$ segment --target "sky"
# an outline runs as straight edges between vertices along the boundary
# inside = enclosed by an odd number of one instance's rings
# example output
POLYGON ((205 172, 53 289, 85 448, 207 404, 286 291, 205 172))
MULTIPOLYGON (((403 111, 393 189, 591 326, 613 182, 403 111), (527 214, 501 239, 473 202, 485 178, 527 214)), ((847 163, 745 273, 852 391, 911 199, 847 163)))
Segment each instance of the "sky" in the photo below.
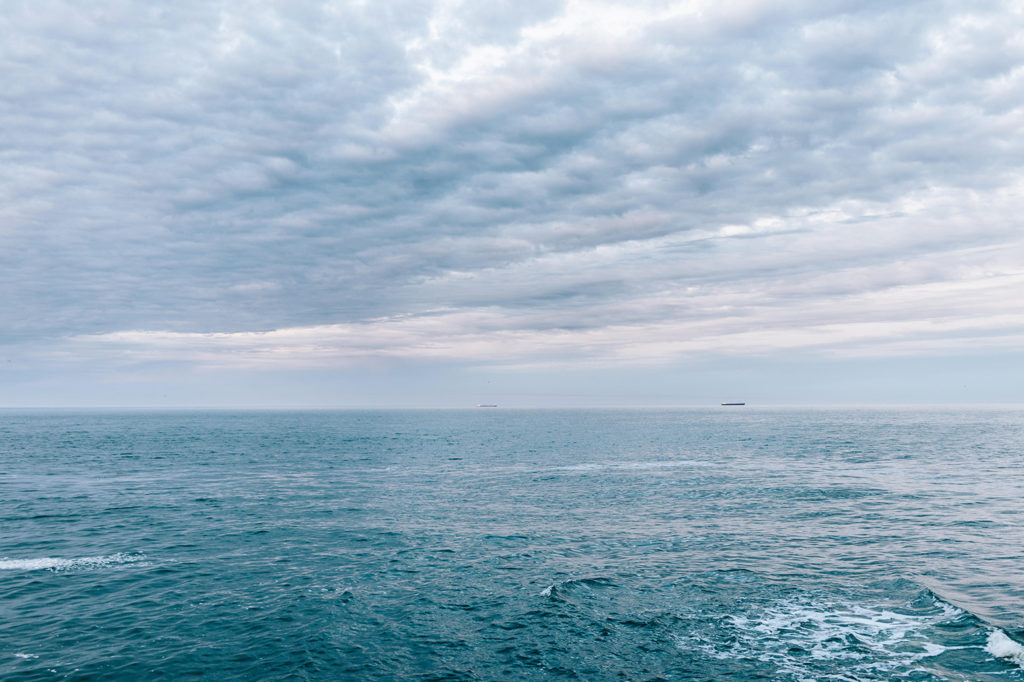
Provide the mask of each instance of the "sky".
POLYGON ((511 407, 710 405, 726 400, 762 404, 1024 403, 1024 6, 1014 1, 729 0, 645 1, 264 1, 6 0, 0 7, 0 301, 0 406, 251 407, 457 407, 489 402, 511 407))

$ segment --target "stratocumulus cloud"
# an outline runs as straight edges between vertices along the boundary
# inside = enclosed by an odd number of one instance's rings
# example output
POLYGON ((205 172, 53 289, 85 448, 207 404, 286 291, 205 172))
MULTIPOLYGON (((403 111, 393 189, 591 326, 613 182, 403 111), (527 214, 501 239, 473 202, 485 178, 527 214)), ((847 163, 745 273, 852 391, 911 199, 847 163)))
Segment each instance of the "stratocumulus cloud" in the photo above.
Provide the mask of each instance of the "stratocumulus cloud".
POLYGON ((1020 347, 1024 242, 1016 222, 1022 210, 1024 14, 1013 2, 933 3, 494 2, 97 3, 86 6, 55 1, 8 4, 1 14, 6 94, 0 102, 0 269, 7 305, 0 309, 5 355, 43 363, 103 362, 116 367, 157 360, 199 366, 345 365, 362 359, 447 360, 504 367, 674 362, 706 353, 767 354, 795 349, 827 356, 895 356, 1020 347))

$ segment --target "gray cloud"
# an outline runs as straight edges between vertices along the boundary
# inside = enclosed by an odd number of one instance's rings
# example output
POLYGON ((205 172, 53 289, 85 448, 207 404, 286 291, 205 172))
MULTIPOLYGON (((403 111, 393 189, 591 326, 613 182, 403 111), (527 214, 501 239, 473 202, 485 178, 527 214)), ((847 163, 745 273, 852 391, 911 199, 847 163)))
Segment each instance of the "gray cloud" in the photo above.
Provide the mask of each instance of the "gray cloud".
POLYGON ((950 338, 993 334, 978 309, 1016 335, 1011 302, 978 284, 1022 271, 1015 221, 1021 180, 1023 16, 1009 3, 652 3, 635 6, 594 3, 207 3, 79 5, 55 2, 7 4, 2 14, 5 93, 0 102, 0 278, 7 306, 0 310, 0 329, 8 345, 87 338, 104 343, 204 348, 204 359, 265 343, 302 351, 285 330, 315 330, 318 359, 376 353, 410 357, 467 356, 489 362, 502 355, 480 341, 491 333, 525 361, 539 362, 578 341, 597 358, 670 358, 714 348, 871 347, 908 342, 902 321, 949 330, 950 338), (811 330, 870 322, 884 325, 878 333, 833 333, 816 346, 811 330), (448 340, 425 352, 418 333, 448 340), (349 337, 361 329, 373 342, 350 347, 349 337))

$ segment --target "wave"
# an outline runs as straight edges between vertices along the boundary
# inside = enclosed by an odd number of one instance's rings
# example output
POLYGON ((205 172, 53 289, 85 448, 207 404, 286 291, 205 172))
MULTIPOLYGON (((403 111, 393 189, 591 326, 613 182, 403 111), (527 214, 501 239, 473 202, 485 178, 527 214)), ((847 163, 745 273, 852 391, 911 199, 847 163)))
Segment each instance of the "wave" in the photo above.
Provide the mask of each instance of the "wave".
POLYGON ((569 579, 549 586, 540 592, 539 596, 555 598, 556 599, 563 598, 573 591, 581 589, 589 591, 595 588, 610 587, 614 587, 615 583, 607 578, 596 577, 598 578, 585 578, 569 579))
POLYGON ((1009 661, 1024 669, 1024 645, 1012 639, 1001 629, 995 628, 990 634, 986 642, 985 651, 997 658, 1009 661))
POLYGON ((16 559, 4 558, 0 559, 0 570, 23 571, 49 570, 54 572, 74 570, 93 569, 103 568, 116 565, 132 563, 143 561, 146 557, 141 554, 117 553, 112 555, 72 558, 45 557, 26 559, 16 559))
POLYGON ((965 599, 946 594, 950 591, 930 582, 921 581, 926 584, 929 595, 939 603, 954 604, 956 609, 970 615, 990 631, 984 647, 985 651, 994 657, 1016 665, 1024 670, 1024 645, 1013 638, 996 623, 968 607, 965 599))
POLYGON ((556 467, 552 467, 549 471, 585 472, 615 470, 627 471, 632 470, 654 470, 684 467, 694 467, 711 466, 710 462, 694 460, 669 460, 647 461, 631 461, 609 461, 586 463, 556 467))

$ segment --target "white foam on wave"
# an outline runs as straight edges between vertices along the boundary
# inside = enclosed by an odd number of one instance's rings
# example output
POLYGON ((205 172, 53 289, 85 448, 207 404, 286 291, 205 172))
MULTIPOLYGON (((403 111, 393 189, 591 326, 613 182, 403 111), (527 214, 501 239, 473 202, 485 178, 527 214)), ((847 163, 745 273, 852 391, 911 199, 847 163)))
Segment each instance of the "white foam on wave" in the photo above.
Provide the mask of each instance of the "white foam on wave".
POLYGON ((113 555, 72 558, 45 557, 28 559, 14 559, 4 558, 0 559, 0 570, 25 571, 43 570, 60 571, 103 568, 115 565, 139 562, 145 559, 144 555, 138 554, 118 553, 113 555))
POLYGON ((697 636, 680 638, 680 646, 696 646, 710 655, 721 660, 752 658, 776 665, 779 673, 798 677, 813 676, 812 668, 824 661, 843 663, 848 670, 871 676, 890 670, 912 666, 920 660, 943 653, 948 648, 928 639, 928 630, 963 613, 949 604, 937 603, 939 611, 929 614, 905 614, 884 607, 836 601, 794 600, 780 600, 757 617, 732 615, 723 619, 729 636, 716 642, 697 636))
POLYGON ((996 629, 989 635, 985 648, 985 651, 997 658, 1008 660, 1021 667, 1024 667, 1024 646, 1011 638, 1002 630, 996 629))

